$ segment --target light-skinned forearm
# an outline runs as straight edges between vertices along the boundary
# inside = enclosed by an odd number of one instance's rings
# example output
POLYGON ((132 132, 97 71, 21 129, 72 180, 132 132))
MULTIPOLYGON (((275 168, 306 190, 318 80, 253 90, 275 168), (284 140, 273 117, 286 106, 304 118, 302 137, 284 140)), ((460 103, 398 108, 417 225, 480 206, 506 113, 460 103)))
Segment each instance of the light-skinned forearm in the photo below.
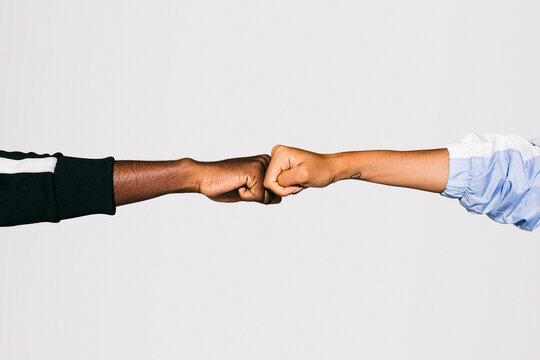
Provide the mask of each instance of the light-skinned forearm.
POLYGON ((346 179, 356 179, 388 185, 411 188, 440 193, 444 191, 448 177, 449 167, 449 154, 445 147, 444 149, 405 151, 396 151, 384 150, 349 152, 327 155, 335 176, 334 181, 346 179))

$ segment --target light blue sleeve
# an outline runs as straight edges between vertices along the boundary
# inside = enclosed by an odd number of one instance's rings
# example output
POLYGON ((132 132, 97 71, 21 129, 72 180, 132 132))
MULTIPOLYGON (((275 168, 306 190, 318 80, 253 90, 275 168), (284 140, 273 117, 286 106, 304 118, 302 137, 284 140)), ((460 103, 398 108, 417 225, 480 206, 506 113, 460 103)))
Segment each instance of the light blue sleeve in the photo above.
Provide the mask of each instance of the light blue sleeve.
POLYGON ((449 175, 445 191, 440 195, 457 199, 470 213, 485 214, 493 220, 500 223, 513 224, 523 230, 532 231, 540 225, 540 148, 532 143, 517 135, 505 135, 490 133, 468 134, 460 142, 447 146, 450 154, 449 175))

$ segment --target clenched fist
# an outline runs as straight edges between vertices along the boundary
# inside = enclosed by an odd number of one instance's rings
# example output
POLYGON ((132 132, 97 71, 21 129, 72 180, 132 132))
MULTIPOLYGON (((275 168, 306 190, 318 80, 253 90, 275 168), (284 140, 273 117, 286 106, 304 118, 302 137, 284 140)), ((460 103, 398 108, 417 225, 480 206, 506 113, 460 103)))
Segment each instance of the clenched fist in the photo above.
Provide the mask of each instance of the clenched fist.
POLYGON ((249 157, 229 159, 215 162, 197 162, 196 165, 198 176, 198 189, 200 193, 215 201, 223 202, 254 201, 266 204, 276 204, 281 201, 281 197, 264 188, 263 183, 266 170, 270 162, 270 158, 267 154, 249 157))
POLYGON ((285 196, 298 193, 304 188, 309 187, 324 187, 335 181, 335 172, 333 168, 334 164, 332 160, 332 155, 320 154, 296 148, 280 145, 276 145, 272 150, 271 161, 268 167, 264 181, 265 188, 278 195, 285 196))
POLYGON ((215 201, 224 202, 253 201, 265 204, 276 204, 281 201, 281 197, 264 188, 263 181, 270 159, 268 154, 248 157, 228 159, 214 162, 202 162, 187 158, 174 161, 115 161, 114 166, 114 188, 115 202, 116 206, 144 200, 170 193, 200 193, 215 201))

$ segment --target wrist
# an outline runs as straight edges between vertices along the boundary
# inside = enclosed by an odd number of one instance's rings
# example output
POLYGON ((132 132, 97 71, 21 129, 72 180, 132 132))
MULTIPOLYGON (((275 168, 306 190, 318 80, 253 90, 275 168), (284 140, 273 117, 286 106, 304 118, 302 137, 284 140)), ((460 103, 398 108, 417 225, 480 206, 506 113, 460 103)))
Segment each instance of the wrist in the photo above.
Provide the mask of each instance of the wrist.
POLYGON ((340 153, 332 154, 327 155, 329 162, 329 166, 333 174, 333 183, 341 180, 349 179, 355 171, 352 165, 352 158, 354 153, 350 152, 344 152, 340 153))
POLYGON ((202 164, 199 162, 190 158, 184 158, 176 161, 176 192, 189 193, 199 193, 202 180, 202 164))

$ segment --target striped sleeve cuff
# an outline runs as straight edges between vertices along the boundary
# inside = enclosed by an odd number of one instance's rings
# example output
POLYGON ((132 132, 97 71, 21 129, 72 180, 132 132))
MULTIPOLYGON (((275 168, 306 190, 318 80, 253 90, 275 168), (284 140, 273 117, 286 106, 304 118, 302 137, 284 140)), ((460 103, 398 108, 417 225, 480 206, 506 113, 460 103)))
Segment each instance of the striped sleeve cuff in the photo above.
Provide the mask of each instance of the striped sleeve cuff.
POLYGON ((444 192, 440 195, 451 198, 462 198, 464 195, 471 181, 472 177, 471 169, 472 165, 471 159, 472 155, 469 149, 462 144, 456 143, 457 144, 452 144, 447 147, 450 156, 449 163, 449 173, 446 187, 444 192))
POLYGON ((113 176, 113 170, 114 158, 110 157, 102 159, 87 159, 62 156, 57 156, 58 160, 54 174, 57 205, 58 213, 60 220, 72 218, 92 214, 105 214, 114 215, 116 210, 114 199, 113 176))
POLYGON ((449 165, 449 174, 446 189, 441 195, 453 198, 461 198, 466 194, 473 178, 487 175, 488 171, 492 171, 493 167, 488 168, 489 164, 495 163, 500 166, 505 162, 498 159, 509 153, 514 153, 518 154, 524 163, 532 158, 540 156, 540 148, 534 146, 528 141, 517 135, 505 135, 494 133, 472 133, 466 135, 458 142, 447 146, 450 158, 449 165))
POLYGON ((540 148, 532 143, 517 135, 506 135, 490 133, 467 134, 460 142, 447 146, 450 155, 449 168, 449 174, 445 191, 440 195, 448 197, 459 199, 460 204, 470 212, 478 214, 485 214, 493 220, 500 223, 513 224, 523 230, 534 230, 540 223, 540 153, 540 148))

